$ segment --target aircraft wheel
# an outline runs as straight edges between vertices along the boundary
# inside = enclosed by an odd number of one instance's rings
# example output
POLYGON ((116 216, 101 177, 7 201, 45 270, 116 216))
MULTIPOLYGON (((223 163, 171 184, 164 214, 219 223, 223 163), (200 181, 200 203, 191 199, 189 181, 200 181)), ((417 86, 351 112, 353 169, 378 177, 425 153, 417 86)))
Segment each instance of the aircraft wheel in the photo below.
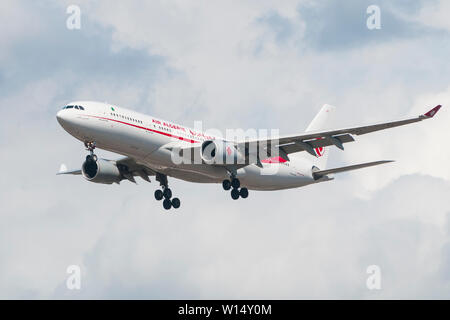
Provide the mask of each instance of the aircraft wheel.
POLYGON ((171 203, 173 207, 173 208, 177 209, 179 208, 181 204, 179 198, 173 198, 171 201, 171 203))
POLYGON ((234 177, 231 181, 231 185, 234 189, 238 189, 240 187, 240 183, 239 179, 235 178, 234 177))
POLYGON ((224 190, 228 191, 229 189, 230 191, 231 185, 231 181, 229 180, 223 180, 222 185, 224 190))
POLYGON ((162 200, 164 196, 162 190, 159 190, 159 189, 155 191, 154 195, 156 200, 160 201, 161 200, 162 200))
POLYGON ((246 188, 241 188, 239 193, 241 197, 245 199, 246 197, 247 199, 249 192, 248 194, 248 189, 246 188))
POLYGON ((232 189, 231 192, 231 196, 233 200, 235 200, 239 199, 240 193, 239 195, 239 190, 237 189, 232 189))
POLYGON ((172 197, 172 193, 171 189, 167 188, 165 188, 163 192, 163 194, 166 199, 170 199, 172 197))
POLYGON ((164 209, 168 210, 171 209, 172 205, 171 201, 169 199, 165 199, 163 202, 163 205, 164 209))

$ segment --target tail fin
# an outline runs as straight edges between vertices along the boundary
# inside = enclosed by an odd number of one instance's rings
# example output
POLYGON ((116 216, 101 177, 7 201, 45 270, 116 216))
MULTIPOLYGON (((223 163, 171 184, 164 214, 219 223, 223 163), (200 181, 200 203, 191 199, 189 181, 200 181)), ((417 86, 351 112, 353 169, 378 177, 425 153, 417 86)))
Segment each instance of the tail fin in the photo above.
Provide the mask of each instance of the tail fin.
MULTIPOLYGON (((307 128, 305 132, 317 131, 321 131, 325 129, 331 129, 331 126, 335 109, 335 107, 327 104, 325 104, 316 115, 307 128)), ((313 165, 319 168, 320 170, 324 170, 326 167, 329 154, 330 147, 323 147, 319 148, 314 148, 317 156, 315 157, 306 153, 301 154, 308 158, 312 161, 313 165)))

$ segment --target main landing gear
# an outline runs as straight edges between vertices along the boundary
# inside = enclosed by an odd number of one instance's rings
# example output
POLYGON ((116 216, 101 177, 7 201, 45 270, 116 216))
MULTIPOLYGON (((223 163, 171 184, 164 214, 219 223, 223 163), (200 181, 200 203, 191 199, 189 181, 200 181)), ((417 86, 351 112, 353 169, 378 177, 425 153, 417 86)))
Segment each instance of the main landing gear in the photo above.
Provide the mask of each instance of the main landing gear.
POLYGON ((163 205, 164 209, 168 210, 172 208, 177 209, 180 207, 181 203, 179 199, 180 198, 173 198, 172 200, 172 192, 170 188, 168 187, 168 183, 167 176, 159 173, 157 173, 156 176, 156 180, 160 182, 160 187, 161 185, 162 190, 159 189, 155 191, 154 195, 156 200, 161 201, 159 200, 163 200, 163 205))
POLYGON ((86 150, 90 152, 91 153, 87 156, 86 157, 86 161, 91 161, 96 162, 98 158, 97 157, 94 153, 94 151, 96 147, 96 143, 94 142, 85 142, 84 145, 85 143, 86 150))
POLYGON ((244 187, 240 189, 240 181, 235 176, 231 176, 231 180, 224 180, 222 183, 223 189, 227 191, 231 189, 231 196, 233 200, 235 200, 239 199, 239 197, 243 198, 247 198, 249 193, 248 194, 248 189, 244 187))

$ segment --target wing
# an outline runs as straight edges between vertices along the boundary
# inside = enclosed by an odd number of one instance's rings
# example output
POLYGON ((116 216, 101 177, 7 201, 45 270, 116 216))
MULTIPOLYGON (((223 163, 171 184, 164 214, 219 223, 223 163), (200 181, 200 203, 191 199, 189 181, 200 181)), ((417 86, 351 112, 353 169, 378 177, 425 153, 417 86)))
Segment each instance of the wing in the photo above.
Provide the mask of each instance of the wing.
MULTIPOLYGON (((121 173, 124 177, 132 182, 136 183, 134 177, 137 176, 141 177, 144 181, 150 182, 149 176, 153 176, 157 173, 150 168, 144 165, 137 162, 132 158, 128 157, 124 157, 117 160, 107 160, 115 163, 118 167, 121 173)), ((72 170, 68 170, 65 164, 62 164, 59 171, 57 175, 69 174, 72 175, 81 175, 82 173, 81 169, 72 170)))
MULTIPOLYGON (((275 139, 264 139, 243 141, 238 143, 238 147, 242 150, 249 150, 250 144, 260 144, 264 145, 268 152, 270 148, 279 152, 280 157, 289 160, 287 155, 291 153, 305 151, 315 156, 316 154, 314 149, 322 147, 334 145, 343 151, 343 144, 354 141, 353 135, 360 135, 417 122, 431 118, 436 114, 442 105, 438 105, 426 113, 417 117, 407 118, 407 119, 349 128, 334 130, 309 132, 300 135, 286 136, 275 139)), ((250 150, 257 150, 256 147, 250 150)))
POLYGON ((149 176, 153 176, 157 173, 150 168, 142 164, 138 163, 135 159, 128 157, 124 157, 115 161, 121 172, 124 177, 131 181, 135 183, 134 176, 140 176, 144 181, 150 182, 149 176))

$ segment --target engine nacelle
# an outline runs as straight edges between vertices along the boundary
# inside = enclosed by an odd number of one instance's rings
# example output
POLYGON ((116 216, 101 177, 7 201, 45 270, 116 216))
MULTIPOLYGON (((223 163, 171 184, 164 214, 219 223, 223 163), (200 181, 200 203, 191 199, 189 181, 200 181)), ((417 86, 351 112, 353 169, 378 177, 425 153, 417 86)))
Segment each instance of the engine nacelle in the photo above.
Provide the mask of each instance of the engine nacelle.
POLYGON ((82 168, 82 174, 86 180, 96 183, 109 184, 120 182, 123 178, 121 173, 119 169, 115 163, 101 159, 96 160, 98 161, 91 160, 87 160, 83 163, 82 168))
POLYGON ((207 140, 202 143, 201 152, 201 156, 203 161, 208 164, 224 165, 231 164, 241 164, 245 163, 245 159, 243 155, 238 151, 233 143, 228 142, 220 140, 207 140))

